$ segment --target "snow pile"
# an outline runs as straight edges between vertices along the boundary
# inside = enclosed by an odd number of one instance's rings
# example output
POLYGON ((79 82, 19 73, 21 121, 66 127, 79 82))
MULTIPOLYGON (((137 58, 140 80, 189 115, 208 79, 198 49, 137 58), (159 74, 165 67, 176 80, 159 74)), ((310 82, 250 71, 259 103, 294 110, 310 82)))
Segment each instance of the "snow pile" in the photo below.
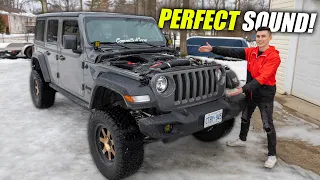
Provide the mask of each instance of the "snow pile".
POLYGON ((8 12, 0 10, 0 14, 10 14, 8 12))
POLYGON ((36 15, 31 13, 10 13, 12 14, 20 16, 34 17, 36 17, 36 15))
POLYGON ((0 49, 5 48, 11 43, 0 43, 0 49))
POLYGON ((25 12, 17 13, 13 13, 15 12, 8 13, 10 12, 0 10, 0 14, 11 14, 19 16, 35 17, 36 17, 36 15, 31 13, 23 13, 25 12))
POLYGON ((34 37, 34 34, 32 33, 28 34, 9 34, 11 35, 4 34, 0 34, 0 40, 3 36, 3 38, 14 38, 23 37, 23 38, 27 36, 32 37, 34 37))
POLYGON ((293 140, 304 141, 315 146, 319 146, 320 144, 320 130, 318 125, 309 122, 301 118, 295 116, 285 110, 284 110, 282 105, 279 106, 279 103, 275 103, 275 107, 274 112, 279 114, 280 115, 277 119, 279 119, 279 121, 284 121, 287 125, 284 127, 277 127, 277 123, 276 126, 277 136, 288 139, 293 140))
POLYGON ((298 140, 307 142, 313 145, 314 146, 320 146, 320 133, 319 129, 310 128, 309 126, 305 125, 300 125, 302 126, 291 127, 279 128, 277 132, 277 135, 280 137, 288 139, 298 140))

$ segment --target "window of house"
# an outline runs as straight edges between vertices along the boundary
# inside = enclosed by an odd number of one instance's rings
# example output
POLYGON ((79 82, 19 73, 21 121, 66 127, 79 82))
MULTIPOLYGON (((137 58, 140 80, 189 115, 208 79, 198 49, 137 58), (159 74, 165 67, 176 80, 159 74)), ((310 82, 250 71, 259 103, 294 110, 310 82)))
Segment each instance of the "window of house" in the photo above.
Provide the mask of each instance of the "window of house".
POLYGON ((44 34, 45 24, 45 20, 37 20, 36 24, 35 39, 39 41, 44 41, 44 34))
POLYGON ((47 42, 54 43, 58 42, 57 41, 58 31, 58 27, 59 23, 58 20, 48 20, 47 36, 47 42))

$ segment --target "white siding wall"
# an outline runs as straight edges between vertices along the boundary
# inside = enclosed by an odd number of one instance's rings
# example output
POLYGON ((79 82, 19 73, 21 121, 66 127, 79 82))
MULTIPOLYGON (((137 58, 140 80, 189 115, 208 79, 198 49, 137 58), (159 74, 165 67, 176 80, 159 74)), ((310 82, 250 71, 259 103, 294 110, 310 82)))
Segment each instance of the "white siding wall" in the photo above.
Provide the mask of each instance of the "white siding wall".
MULTIPOLYGON (((282 94, 287 93, 288 89, 286 88, 287 78, 288 61, 290 53, 290 43, 294 42, 293 36, 287 33, 273 33, 273 38, 270 44, 276 47, 276 49, 280 51, 280 55, 281 61, 280 67, 278 69, 276 78, 277 80, 277 91, 282 94)), ((271 0, 271 4, 270 5, 271 11, 293 11, 295 8, 295 0, 271 0)))
MULTIPOLYGON (((29 18, 25 16, 21 16, 14 14, 9 14, 8 19, 9 23, 10 33, 15 34, 20 34, 27 33, 27 27, 26 29, 28 19, 29 18)), ((30 17, 29 19, 31 19, 30 17)))

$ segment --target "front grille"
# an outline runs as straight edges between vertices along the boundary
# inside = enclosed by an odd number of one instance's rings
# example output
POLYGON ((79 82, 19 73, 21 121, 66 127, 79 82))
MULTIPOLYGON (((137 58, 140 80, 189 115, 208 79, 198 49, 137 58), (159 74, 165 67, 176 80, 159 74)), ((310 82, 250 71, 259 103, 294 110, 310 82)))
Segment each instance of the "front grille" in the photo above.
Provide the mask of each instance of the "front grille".
POLYGON ((174 74, 173 77, 175 84, 175 90, 174 97, 175 105, 183 104, 209 98, 213 96, 216 92, 216 80, 215 76, 214 69, 210 68, 211 69, 204 69, 193 71, 183 72, 174 74))

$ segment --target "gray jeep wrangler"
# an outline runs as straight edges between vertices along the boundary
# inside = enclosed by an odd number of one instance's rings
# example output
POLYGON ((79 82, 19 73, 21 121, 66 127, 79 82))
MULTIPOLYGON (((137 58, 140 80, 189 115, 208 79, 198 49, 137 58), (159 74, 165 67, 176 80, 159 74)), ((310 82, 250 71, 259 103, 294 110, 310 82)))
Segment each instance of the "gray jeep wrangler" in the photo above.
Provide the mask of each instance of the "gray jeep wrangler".
POLYGON ((208 142, 217 140, 227 134, 233 127, 234 119, 239 113, 242 107, 240 102, 245 95, 240 95, 231 99, 225 96, 225 88, 235 88, 227 82, 227 70, 219 64, 213 63, 203 63, 191 58, 180 58, 174 49, 168 47, 169 39, 159 29, 155 20, 150 17, 103 13, 75 12, 55 13, 42 14, 37 17, 34 47, 34 51, 31 62, 32 68, 30 79, 30 89, 34 106, 40 109, 49 108, 54 104, 56 91, 92 112, 88 124, 88 140, 92 157, 99 171, 108 179, 118 179, 126 177, 134 173, 140 168, 143 161, 145 144, 160 140, 168 142, 187 135, 193 134, 195 138, 208 142))

